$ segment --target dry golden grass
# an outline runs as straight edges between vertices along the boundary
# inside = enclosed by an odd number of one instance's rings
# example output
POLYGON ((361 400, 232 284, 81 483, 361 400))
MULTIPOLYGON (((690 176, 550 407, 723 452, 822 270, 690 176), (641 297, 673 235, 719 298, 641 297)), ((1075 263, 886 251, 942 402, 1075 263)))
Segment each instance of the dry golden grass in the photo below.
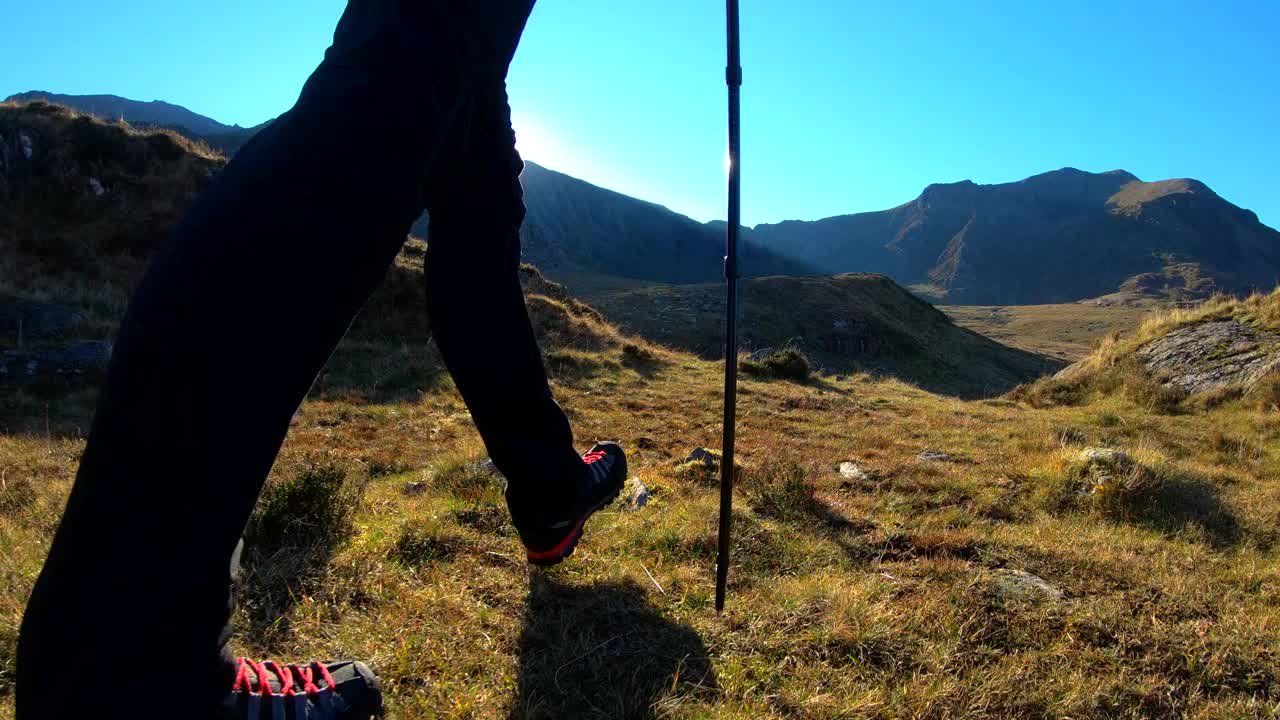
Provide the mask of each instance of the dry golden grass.
POLYGON ((1115 332, 1127 332, 1136 327, 1150 311, 1148 306, 1129 304, 1100 305, 1088 303, 1067 303, 1063 304, 1016 306, 963 306, 943 305, 937 306, 956 323, 1011 346, 1072 362, 1087 356, 1100 339, 1115 332))
MULTIPOLYGON (((348 338, 295 420, 260 512, 282 507, 280 488, 337 468, 344 476, 352 529, 297 548, 277 538, 269 553, 251 547, 235 646, 248 655, 366 657, 385 680, 394 717, 805 718, 892 717, 1270 717, 1280 711, 1280 565, 1276 553, 1280 515, 1280 416, 1242 397, 1199 412, 1160 416, 1120 394, 1075 406, 1035 409, 1005 400, 961 402, 894 381, 821 379, 807 385, 743 378, 739 430, 743 477, 736 503, 735 553, 727 614, 712 611, 717 490, 676 467, 692 447, 718 445, 721 365, 606 333, 590 340, 597 319, 543 287, 551 317, 544 322, 556 394, 571 415, 580 441, 619 439, 631 450, 633 475, 654 493, 648 507, 633 513, 621 503, 594 518, 574 559, 546 573, 525 567, 495 479, 476 465, 485 455, 465 408, 419 335, 382 340, 373 332, 348 338), (1106 499, 1081 494, 1079 451, 1088 444, 1124 449, 1149 473, 1106 499), (995 595, 983 578, 998 567, 1034 572, 1065 592, 1065 601, 1037 603, 995 595), (848 459, 868 470, 867 482, 845 482, 833 468, 848 459), (422 368, 388 380, 383 373, 398 363, 422 368), (921 461, 925 449, 945 450, 952 462, 921 461), (374 370, 365 361, 380 353, 386 365, 374 370)), ((0 716, 11 707, 12 653, 20 614, 75 468, 88 398, 54 389, 22 389, 35 409, 0 439, 0 716)), ((301 521, 348 516, 321 502, 322 510, 293 509, 301 521)))

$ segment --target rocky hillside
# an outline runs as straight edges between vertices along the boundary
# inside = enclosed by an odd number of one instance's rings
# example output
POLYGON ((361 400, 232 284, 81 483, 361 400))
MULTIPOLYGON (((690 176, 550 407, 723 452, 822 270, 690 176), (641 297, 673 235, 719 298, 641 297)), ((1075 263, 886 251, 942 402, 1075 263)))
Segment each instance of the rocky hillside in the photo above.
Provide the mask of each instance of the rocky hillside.
MULTIPOLYGON (((897 377, 933 391, 967 397, 992 396, 1062 367, 1060 361, 1012 348, 954 324, 946 315, 883 275, 849 274, 828 278, 773 277, 750 280, 743 285, 742 339, 745 347, 757 350, 785 346, 798 347, 818 365, 833 373, 864 372, 897 377)), ((725 299, 721 284, 641 288, 591 297, 591 303, 621 327, 657 342, 716 358, 723 355, 725 299)))
POLYGON ((1106 339, 1092 355, 1031 386, 1019 389, 1014 395, 1039 404, 1079 404, 1093 396, 1121 393, 1149 402, 1154 410, 1177 412, 1189 404, 1215 404, 1243 397, 1254 397, 1266 406, 1280 402, 1280 288, 1268 294, 1256 294, 1245 299, 1218 297, 1194 309, 1164 312, 1149 317, 1134 333, 1124 336, 1117 333, 1106 339))
MULTIPOLYGON (((0 302, 24 301, 35 304, 22 311, 27 342, 53 331, 46 326, 56 318, 78 317, 88 335, 103 335, 111 328, 148 258, 188 206, 225 162, 221 156, 173 131, 140 131, 119 123, 108 123, 58 106, 38 103, 0 105, 0 302), (75 309, 73 314, 38 309, 44 301, 65 304, 75 309)), ((4 344, 17 343, 16 320, 11 321, 15 334, 3 337, 4 344)))
POLYGON ((1238 293, 1274 287, 1280 276, 1280 233, 1260 223, 1255 214, 1235 206, 1196 180, 1143 181, 1121 170, 1097 174, 1067 168, 1011 183, 981 186, 969 181, 929 186, 917 199, 890 210, 835 217, 813 222, 794 221, 756 227, 751 235, 756 241, 830 272, 865 271, 882 273, 933 297, 960 304, 1035 304, 1074 301, 1126 290, 1177 298, 1206 297, 1216 290, 1238 293))

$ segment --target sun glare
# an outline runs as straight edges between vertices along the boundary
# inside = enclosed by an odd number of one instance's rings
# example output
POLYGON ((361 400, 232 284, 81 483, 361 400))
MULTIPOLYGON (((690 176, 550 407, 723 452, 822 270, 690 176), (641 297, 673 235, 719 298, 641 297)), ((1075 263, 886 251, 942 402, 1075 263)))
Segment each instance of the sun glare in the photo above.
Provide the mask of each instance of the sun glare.
POLYGON ((527 114, 513 112, 512 121, 516 136, 516 147, 522 158, 555 167, 563 165, 570 155, 565 146, 559 141, 554 132, 550 131, 535 118, 527 114))

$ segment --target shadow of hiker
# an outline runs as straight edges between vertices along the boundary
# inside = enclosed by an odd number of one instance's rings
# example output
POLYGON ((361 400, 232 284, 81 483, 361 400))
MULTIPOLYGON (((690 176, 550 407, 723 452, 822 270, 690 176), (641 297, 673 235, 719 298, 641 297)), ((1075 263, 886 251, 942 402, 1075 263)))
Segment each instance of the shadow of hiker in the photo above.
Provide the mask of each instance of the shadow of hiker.
POLYGON ((513 720, 525 718, 619 718, 637 719, 658 717, 663 704, 694 695, 714 695, 717 684, 700 637, 692 628, 665 619, 647 603, 644 590, 634 582, 600 583, 579 587, 564 583, 537 571, 531 578, 526 624, 519 641, 519 691, 508 716, 513 720))

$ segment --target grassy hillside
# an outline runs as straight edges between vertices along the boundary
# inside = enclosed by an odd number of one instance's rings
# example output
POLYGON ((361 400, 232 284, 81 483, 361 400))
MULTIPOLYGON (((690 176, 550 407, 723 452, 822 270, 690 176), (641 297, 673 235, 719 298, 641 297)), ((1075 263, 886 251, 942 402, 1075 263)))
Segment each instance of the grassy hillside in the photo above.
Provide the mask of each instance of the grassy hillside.
MULTIPOLYGON (((1005 346, 952 323, 941 311, 911 294, 883 275, 848 274, 830 278, 775 277, 747 280, 742 287, 741 338, 751 348, 774 347, 797 342, 808 355, 832 373, 865 372, 899 378, 937 392, 969 397, 998 395, 1012 387, 1058 369, 1062 362, 1005 346)), ((687 286, 650 286, 593 294, 591 301, 611 321, 650 340, 715 358, 723 354, 725 299, 722 284, 687 286)))
POLYGON ((1194 308, 1161 312, 1149 316, 1133 331, 1126 334, 1114 333, 1104 338, 1092 353, 1052 377, 1047 377, 1016 391, 1013 396, 1037 405, 1083 405, 1098 397, 1122 394, 1145 404, 1154 411, 1166 413, 1186 412, 1189 406, 1210 406, 1242 398, 1251 399, 1265 409, 1280 403, 1280 288, 1268 294, 1255 294, 1243 300, 1220 295, 1194 308), (1193 338, 1201 332, 1200 347, 1169 343, 1172 338, 1193 338))
MULTIPOLYGON (((225 161, 219 154, 172 131, 139 131, 123 124, 105 122, 52 104, 0 104, 0 304, 15 299, 58 303, 72 307, 87 318, 81 331, 88 337, 110 336, 131 289, 140 278, 148 258, 196 196, 225 161)), ((0 335, 0 348, 9 349, 16 340, 12 336, 0 335)))
MULTIPOLYGON (((564 307, 542 322, 558 396, 574 420, 580 440, 619 438, 633 451, 633 474, 654 496, 635 512, 623 501, 594 520, 576 559, 549 573, 526 568, 474 429, 450 382, 415 338, 350 337, 299 414, 255 519, 248 592, 238 616, 237 650, 260 656, 366 656, 384 679, 395 717, 1170 717, 1268 717, 1280 701, 1280 643, 1268 629, 1280 622, 1278 527, 1280 520, 1280 416, 1240 399, 1204 411, 1162 416, 1119 394, 1072 406, 1038 409, 1004 400, 966 402, 867 377, 805 385, 744 379, 740 431, 745 471, 738 502, 729 612, 718 618, 711 607, 716 488, 675 466, 691 448, 718 441, 720 364, 626 341, 532 275, 531 305, 564 307), (1093 489, 1080 453, 1087 444, 1120 448, 1137 460, 1145 482, 1110 494, 1093 489), (297 520, 333 530, 306 546, 272 531, 297 520), (1033 573, 1064 594, 1009 588, 1014 570, 1033 573), (288 503, 299 487, 320 488, 312 503, 288 503), (863 474, 844 478, 833 466, 855 461, 863 474), (925 449, 946 452, 949 461, 919 459, 925 449)), ((48 387, 31 389, 50 410, 9 419, 0 447, 0 716, 10 704, 14 632, 82 448, 89 397, 48 387)), ((411 278, 411 252, 400 267, 411 278)))

